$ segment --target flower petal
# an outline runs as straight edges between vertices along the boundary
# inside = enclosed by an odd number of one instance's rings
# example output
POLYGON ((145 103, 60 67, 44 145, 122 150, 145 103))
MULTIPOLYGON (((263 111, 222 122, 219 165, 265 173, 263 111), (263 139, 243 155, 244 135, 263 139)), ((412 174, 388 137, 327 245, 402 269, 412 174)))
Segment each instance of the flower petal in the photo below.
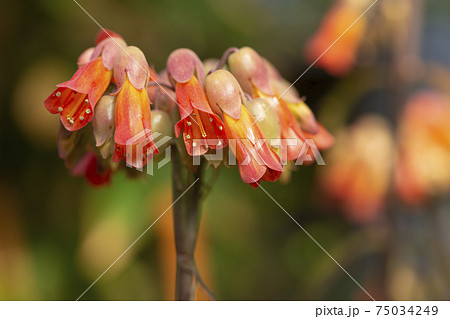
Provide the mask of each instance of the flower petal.
POLYGON ((69 88, 79 93, 88 94, 89 101, 92 106, 95 106, 108 87, 110 83, 113 72, 105 68, 101 58, 97 58, 80 67, 74 75, 71 80, 57 85, 57 87, 65 88, 69 88))
POLYGON ((254 86, 266 94, 273 96, 274 92, 270 84, 268 71, 264 62, 260 55, 254 50, 248 47, 244 47, 229 56, 228 61, 231 73, 235 76, 244 92, 254 96, 254 86))
POLYGON ((201 61, 196 54, 191 49, 182 48, 174 51, 169 55, 167 63, 167 70, 169 78, 172 82, 172 78, 177 83, 185 83, 189 81, 196 73, 197 78, 200 79, 200 82, 203 82, 205 76, 204 71, 203 65, 201 61))
POLYGON ((125 48, 127 49, 121 51, 118 55, 114 65, 114 77, 117 84, 118 90, 120 90, 124 83, 127 78, 135 88, 140 90, 147 87, 146 86, 149 76, 149 67, 146 59, 144 55, 140 49, 134 46, 130 46, 125 48))
POLYGON ((123 39, 120 35, 111 30, 107 29, 103 29, 98 32, 96 39, 96 45, 97 45, 104 40, 109 38, 112 37, 124 40, 123 39))
POLYGON ((205 84, 205 90, 210 104, 218 106, 223 111, 235 119, 239 119, 241 115, 241 106, 245 101, 242 90, 239 84, 232 74, 225 70, 217 70, 206 77, 205 84))

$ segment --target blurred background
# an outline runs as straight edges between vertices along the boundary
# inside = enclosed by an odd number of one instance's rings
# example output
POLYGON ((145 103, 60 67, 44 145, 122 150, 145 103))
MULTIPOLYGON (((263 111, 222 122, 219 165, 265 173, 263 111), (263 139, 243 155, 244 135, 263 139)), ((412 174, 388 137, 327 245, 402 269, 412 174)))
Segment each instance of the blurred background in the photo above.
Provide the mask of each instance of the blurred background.
MULTIPOLYGON (((319 119, 336 138, 335 146, 323 154, 326 166, 300 166, 284 179, 285 183, 264 183, 263 187, 377 300, 450 299, 450 63, 450 2, 443 0, 379 0, 295 85, 319 119)), ((171 204, 170 165, 145 179, 129 179, 123 171, 116 174, 110 186, 94 189, 81 178, 72 177, 57 154, 56 137, 59 118, 46 112, 43 102, 59 83, 68 80, 76 69, 77 56, 93 44, 99 28, 72 0, 25 0, 3 2, 0 21, 0 73, 0 222, 0 300, 74 300, 171 204)), ((271 61, 291 83, 354 22, 374 2, 369 0, 315 1, 194 0, 190 1, 110 0, 84 1, 79 3, 103 26, 121 34, 129 45, 138 45, 158 71, 164 69, 167 56, 176 48, 189 47, 203 59, 220 56, 229 47, 251 46, 271 61)), ((238 169, 222 170, 205 203, 197 252, 198 266, 204 280, 220 300, 365 300, 369 298, 266 194, 241 182, 238 169)), ((171 216, 169 212, 83 296, 82 300, 172 300, 174 295, 175 257, 171 216)))

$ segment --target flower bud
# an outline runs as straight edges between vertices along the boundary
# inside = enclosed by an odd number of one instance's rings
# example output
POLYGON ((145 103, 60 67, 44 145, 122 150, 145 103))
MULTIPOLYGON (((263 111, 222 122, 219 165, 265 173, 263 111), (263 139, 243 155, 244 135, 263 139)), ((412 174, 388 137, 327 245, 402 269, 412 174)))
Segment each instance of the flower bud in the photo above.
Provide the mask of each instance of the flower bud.
POLYGON ((101 146, 112 136, 115 125, 115 105, 116 97, 109 95, 103 95, 100 99, 96 106, 96 107, 92 123, 93 131, 97 147, 101 146))
POLYGON ((111 30, 107 29, 101 29, 97 35, 96 40, 96 44, 98 44, 104 40, 110 38, 114 38, 117 40, 123 40, 123 38, 118 34, 111 30))
POLYGON ((151 122, 155 145, 156 143, 160 152, 161 156, 164 156, 163 153, 166 148, 171 144, 172 138, 174 136, 173 127, 170 117, 166 112, 158 110, 152 110, 151 114, 152 114, 151 122), (165 137, 170 137, 170 140, 164 141, 168 138, 165 137))
POLYGON ((255 94, 255 87, 264 93, 272 96, 274 93, 270 85, 268 71, 261 56, 254 50, 248 47, 244 47, 239 50, 231 54, 228 59, 228 64, 231 72, 236 78, 244 91, 245 92, 254 96, 255 94))
POLYGON ((237 81, 231 73, 225 70, 217 70, 206 77, 205 82, 205 90, 209 101, 212 107, 216 106, 235 119, 239 119, 241 115, 241 105, 244 104, 245 99, 242 90, 237 81))
POLYGON ((78 57, 77 64, 79 67, 89 62, 90 62, 92 56, 94 51, 95 51, 95 48, 92 47, 87 49, 78 57))
POLYGON ((256 120, 264 135, 266 139, 270 140, 271 139, 280 139, 281 130, 279 120, 277 115, 275 111, 265 99, 259 98, 251 101, 247 103, 247 108, 256 120))

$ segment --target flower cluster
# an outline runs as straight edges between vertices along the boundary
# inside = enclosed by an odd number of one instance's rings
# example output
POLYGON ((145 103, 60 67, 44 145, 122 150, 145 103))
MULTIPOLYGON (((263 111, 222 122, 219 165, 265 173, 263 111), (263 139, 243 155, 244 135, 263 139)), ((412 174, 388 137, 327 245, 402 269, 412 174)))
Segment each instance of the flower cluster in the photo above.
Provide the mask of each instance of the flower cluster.
MULTIPOLYGON (((220 153, 229 149, 235 156, 242 180, 256 188, 261 181, 276 181, 291 162, 312 163, 318 150, 330 147, 334 139, 316 120, 312 112, 290 83, 281 77, 276 68, 251 48, 231 49, 226 52, 220 62, 213 66, 208 61, 208 66, 190 49, 177 49, 169 55, 166 69, 159 74, 149 67, 144 55, 137 47, 127 45, 122 37, 111 31, 102 31, 97 38, 96 47, 86 50, 80 57, 78 62, 79 68, 71 80, 57 85, 57 89, 44 101, 47 110, 55 114, 60 114, 61 126, 59 141, 60 155, 75 175, 83 172, 95 185, 108 181, 112 172, 120 166, 116 163, 124 159, 127 165, 140 169, 155 155, 159 152, 155 135, 171 135, 172 129, 177 137, 182 136, 187 156, 196 157, 220 153)), ((229 163, 223 154, 219 161, 229 163)))
POLYGON ((343 131, 337 134, 336 145, 327 157, 327 166, 321 173, 320 182, 325 194, 335 201, 350 220, 357 223, 371 222, 381 216, 386 206, 389 192, 392 188, 394 195, 390 198, 397 198, 407 205, 419 205, 427 203, 433 198, 446 194, 450 189, 450 127, 450 100, 448 96, 435 90, 414 92, 408 99, 399 120, 398 127, 394 135, 390 126, 384 118, 374 115, 365 115, 343 131))

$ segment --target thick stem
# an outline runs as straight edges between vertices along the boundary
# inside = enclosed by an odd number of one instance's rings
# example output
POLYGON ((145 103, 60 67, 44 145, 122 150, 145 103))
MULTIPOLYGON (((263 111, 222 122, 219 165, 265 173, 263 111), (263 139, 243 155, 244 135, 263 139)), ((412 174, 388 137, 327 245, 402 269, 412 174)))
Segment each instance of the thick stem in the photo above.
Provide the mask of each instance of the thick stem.
POLYGON ((203 170, 201 166, 197 167, 197 171, 194 173, 184 164, 176 147, 172 147, 173 183, 172 187, 174 204, 173 209, 174 226, 176 253, 177 255, 176 280, 175 300, 193 300, 195 293, 195 285, 197 273, 194 257, 194 253, 199 229, 201 214, 202 185, 201 176, 203 170))

